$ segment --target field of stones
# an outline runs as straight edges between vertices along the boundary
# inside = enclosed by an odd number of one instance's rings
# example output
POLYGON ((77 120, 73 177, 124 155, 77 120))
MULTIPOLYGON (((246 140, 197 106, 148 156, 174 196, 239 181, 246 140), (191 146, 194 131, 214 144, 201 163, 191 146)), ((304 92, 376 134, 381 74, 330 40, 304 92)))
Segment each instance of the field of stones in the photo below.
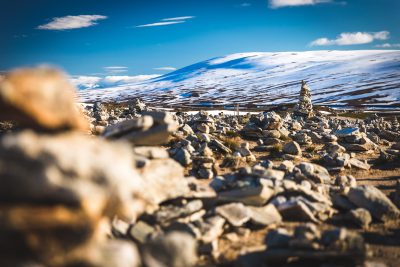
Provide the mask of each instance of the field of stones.
POLYGON ((231 266, 239 267, 262 266, 331 266, 398 267, 400 263, 400 125, 396 117, 364 112, 362 119, 333 112, 323 112, 312 106, 311 91, 306 82, 299 82, 299 101, 293 108, 276 111, 229 115, 221 111, 215 116, 203 110, 191 113, 156 108, 138 99, 124 103, 77 103, 75 91, 63 74, 50 68, 15 70, 0 80, 0 267, 152 267, 231 266))

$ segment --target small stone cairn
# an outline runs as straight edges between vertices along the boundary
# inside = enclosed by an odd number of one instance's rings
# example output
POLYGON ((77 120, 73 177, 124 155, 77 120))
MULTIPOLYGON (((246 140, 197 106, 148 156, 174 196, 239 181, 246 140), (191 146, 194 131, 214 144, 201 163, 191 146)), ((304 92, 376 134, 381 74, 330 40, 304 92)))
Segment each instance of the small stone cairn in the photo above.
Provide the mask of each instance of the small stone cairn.
POLYGON ((302 81, 301 89, 300 94, 299 101, 296 105, 294 111, 296 115, 304 117, 312 117, 314 113, 313 112, 313 108, 311 98, 311 91, 309 87, 305 81, 302 81))

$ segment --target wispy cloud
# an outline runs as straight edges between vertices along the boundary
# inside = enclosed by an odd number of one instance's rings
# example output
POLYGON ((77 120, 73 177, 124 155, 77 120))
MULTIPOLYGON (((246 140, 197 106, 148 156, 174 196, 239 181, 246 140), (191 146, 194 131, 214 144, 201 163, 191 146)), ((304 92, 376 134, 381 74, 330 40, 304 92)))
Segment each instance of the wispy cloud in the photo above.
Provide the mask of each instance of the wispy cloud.
POLYGON ((106 72, 114 74, 119 73, 127 72, 128 71, 128 67, 122 66, 107 66, 109 67, 104 67, 104 69, 106 72))
POLYGON ((247 2, 243 2, 245 3, 242 3, 238 6, 241 7, 248 7, 252 6, 252 4, 247 2))
POLYGON ((383 43, 385 44, 377 45, 374 47, 381 48, 400 48, 400 43, 393 44, 387 43, 383 43))
POLYGON ((98 15, 80 15, 78 16, 73 16, 57 17, 52 19, 52 21, 46 24, 38 26, 37 29, 46 30, 62 30, 75 29, 84 28, 92 26, 97 25, 97 21, 106 19, 107 17, 106 16, 98 15))
POLYGON ((166 18, 162 19, 158 22, 147 24, 140 25, 136 26, 136 28, 153 27, 164 26, 177 24, 181 24, 186 22, 187 20, 195 18, 194 16, 184 16, 180 17, 166 18))
POLYGON ((390 36, 390 32, 386 31, 381 31, 379 32, 364 32, 346 33, 342 33, 335 39, 329 39, 325 37, 317 39, 311 42, 309 46, 322 46, 341 45, 339 46, 346 45, 355 45, 371 43, 375 40, 387 40, 390 36))
POLYGON ((166 18, 161 20, 164 21, 179 21, 191 19, 195 18, 195 16, 182 16, 182 17, 166 18))
POLYGON ((29 36, 26 34, 23 34, 19 35, 13 35, 13 38, 26 38, 29 36))
POLYGON ((160 67, 158 68, 154 68, 154 70, 167 71, 174 71, 177 69, 173 67, 160 67))
POLYGON ((185 23, 185 21, 167 21, 169 22, 165 21, 167 22, 160 22, 148 24, 140 25, 136 26, 137 28, 148 27, 150 27, 165 26, 169 25, 185 23))
POLYGON ((271 8, 275 8, 290 7, 297 6, 314 5, 323 3, 327 3, 334 2, 331 0, 269 0, 269 5, 271 8))

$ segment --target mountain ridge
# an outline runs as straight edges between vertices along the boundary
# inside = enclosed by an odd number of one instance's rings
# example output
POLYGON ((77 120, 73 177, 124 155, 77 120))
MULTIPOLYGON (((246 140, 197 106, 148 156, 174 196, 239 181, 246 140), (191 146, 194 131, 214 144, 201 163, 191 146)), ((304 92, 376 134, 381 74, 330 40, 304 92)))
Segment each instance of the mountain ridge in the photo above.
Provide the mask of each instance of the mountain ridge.
POLYGON ((124 101, 134 98, 139 97, 148 102, 167 105, 183 105, 198 102, 211 103, 252 105, 294 103, 297 99, 300 80, 307 80, 312 90, 313 100, 316 104, 371 105, 400 105, 400 50, 361 50, 347 51, 326 50, 322 51, 290 52, 260 52, 238 53, 214 58, 193 64, 164 75, 149 80, 102 89, 80 91, 79 95, 84 102, 105 101, 124 101))

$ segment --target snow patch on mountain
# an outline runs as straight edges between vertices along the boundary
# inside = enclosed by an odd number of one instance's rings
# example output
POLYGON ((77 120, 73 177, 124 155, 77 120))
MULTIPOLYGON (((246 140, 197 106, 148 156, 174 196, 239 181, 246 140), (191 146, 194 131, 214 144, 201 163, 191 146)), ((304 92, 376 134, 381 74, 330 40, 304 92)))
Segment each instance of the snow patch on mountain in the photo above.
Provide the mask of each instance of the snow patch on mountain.
POLYGON ((162 75, 153 74, 155 75, 148 75, 126 76, 107 76, 103 77, 91 76, 72 76, 70 79, 71 83, 76 86, 79 90, 94 89, 98 89, 117 86, 122 85, 135 83, 144 81, 155 78, 162 75))
POLYGON ((122 101, 137 97, 156 104, 173 105, 204 103, 255 105, 290 103, 297 101, 301 80, 306 80, 311 87, 313 103, 324 104, 365 105, 400 105, 400 51, 392 50, 357 50, 355 51, 319 51, 297 52, 261 53, 241 53, 210 59, 149 80, 123 83, 100 90, 94 89, 80 91, 79 94, 83 101, 122 101))

